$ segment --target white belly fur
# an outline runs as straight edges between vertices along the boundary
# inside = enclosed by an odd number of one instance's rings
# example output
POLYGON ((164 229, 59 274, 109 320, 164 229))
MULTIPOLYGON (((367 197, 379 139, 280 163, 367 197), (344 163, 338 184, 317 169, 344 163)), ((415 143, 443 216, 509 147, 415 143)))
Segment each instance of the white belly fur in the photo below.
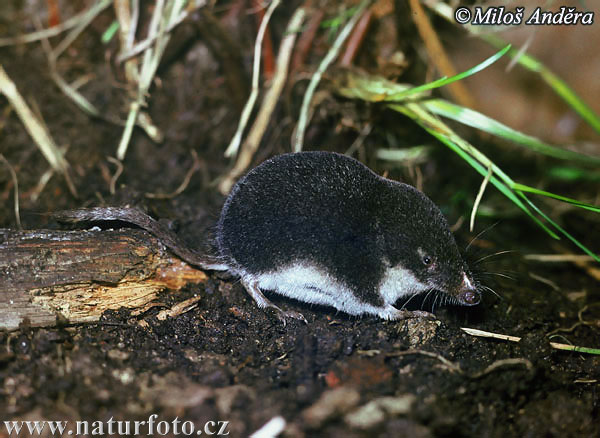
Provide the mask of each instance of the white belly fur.
POLYGON ((409 271, 399 267, 388 268, 379 286, 379 292, 383 299, 385 306, 379 307, 363 302, 352 290, 329 274, 326 269, 307 263, 296 263, 278 270, 253 276, 256 280, 260 289, 272 291, 284 296, 308 303, 331 306, 350 315, 358 315, 366 313, 378 315, 387 319, 394 319, 393 315, 387 315, 396 310, 391 307, 397 299, 428 289, 426 285, 418 281, 409 271))

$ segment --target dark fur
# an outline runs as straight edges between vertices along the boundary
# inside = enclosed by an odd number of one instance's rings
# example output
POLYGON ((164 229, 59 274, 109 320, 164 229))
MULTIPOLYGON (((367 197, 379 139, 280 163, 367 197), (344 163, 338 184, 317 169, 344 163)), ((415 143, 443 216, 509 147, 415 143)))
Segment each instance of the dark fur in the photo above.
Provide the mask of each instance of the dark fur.
POLYGON ((451 295, 460 288, 462 270, 466 269, 444 216, 431 200, 413 187, 380 177, 358 161, 340 154, 324 152, 304 152, 277 156, 259 165, 237 183, 226 202, 217 226, 217 245, 227 264, 249 274, 265 273, 296 261, 310 261, 326 268, 332 275, 358 294, 360 299, 377 306, 383 304, 377 289, 386 267, 400 265, 411 270, 420 281, 428 281, 451 295), (426 267, 417 248, 421 249, 434 260, 434 266, 426 267))

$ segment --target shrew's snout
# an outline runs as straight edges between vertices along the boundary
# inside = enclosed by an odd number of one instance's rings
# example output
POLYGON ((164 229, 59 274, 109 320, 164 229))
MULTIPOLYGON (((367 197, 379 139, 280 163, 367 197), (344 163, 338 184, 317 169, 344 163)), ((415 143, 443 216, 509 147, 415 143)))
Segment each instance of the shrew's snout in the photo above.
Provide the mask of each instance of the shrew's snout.
POLYGON ((463 280, 457 295, 456 297, 461 305, 470 306, 476 305, 480 303, 481 299, 481 294, 473 283, 466 274, 463 274, 463 280))

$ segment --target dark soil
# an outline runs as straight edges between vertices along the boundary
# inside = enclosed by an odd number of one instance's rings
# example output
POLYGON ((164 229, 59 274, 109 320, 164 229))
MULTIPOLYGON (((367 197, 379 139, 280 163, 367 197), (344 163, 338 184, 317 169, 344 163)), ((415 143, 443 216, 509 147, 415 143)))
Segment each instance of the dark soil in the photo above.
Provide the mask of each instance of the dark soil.
MULTIPOLYGON (((547 264, 524 259, 523 254, 578 251, 563 240, 557 244, 490 187, 483 198, 491 217, 478 218, 475 234, 468 233, 468 217, 481 180, 467 165, 409 121, 389 112, 327 94, 316 112, 307 132, 307 149, 346 150, 367 120, 375 126, 357 155, 378 172, 415 184, 422 180, 424 190, 442 209, 452 225, 465 218, 455 233, 462 248, 480 231, 492 227, 475 241, 470 252, 473 260, 507 250, 516 252, 490 257, 475 266, 484 282, 501 296, 485 293, 482 304, 473 308, 435 307, 436 320, 382 321, 372 317, 353 318, 324 309, 272 297, 278 305, 302 312, 309 324, 293 321, 284 326, 271 311, 259 310, 235 277, 213 273, 205 284, 162 293, 159 305, 138 316, 126 310, 105 313, 98 323, 0 332, 0 427, 5 420, 97 421, 147 421, 155 413, 157 421, 189 421, 205 434, 225 425, 230 437, 247 437, 277 415, 286 419, 285 437, 369 437, 380 436, 441 437, 600 437, 600 357, 551 349, 549 335, 562 328, 551 341, 599 348, 600 292, 590 264, 587 270, 572 264, 547 264), (411 167, 395 167, 375 159, 374 151, 393 140, 399 147, 427 143, 437 148, 427 163, 411 167), (195 295, 203 297, 196 309, 164 322, 155 318, 158 312, 195 295), (461 330, 464 326, 523 338, 519 343, 472 337, 461 330), (489 273, 507 274, 515 280, 489 273)), ((148 101, 151 118, 166 134, 163 144, 154 144, 143 132, 135 130, 115 196, 109 194, 109 179, 115 168, 106 158, 115 155, 122 127, 84 115, 52 82, 43 50, 38 43, 0 48, 0 62, 29 102, 35 101, 57 143, 68 147, 67 157, 80 198, 73 198, 63 178, 54 175, 36 200, 30 197, 48 165, 5 100, 0 110, 0 151, 18 173, 23 225, 25 229, 56 228, 43 213, 92 205, 142 204, 155 216, 174 220, 177 231, 190 245, 207 250, 212 228, 223 200, 211 183, 229 168, 223 152, 234 132, 240 112, 223 77, 223 67, 199 37, 185 39, 185 22, 172 39, 184 41, 163 66, 148 101), (191 149, 197 152, 203 165, 182 194, 170 200, 147 200, 145 192, 171 192, 179 185, 192 164, 191 149)), ((121 68, 111 61, 118 49, 116 38, 105 47, 98 40, 115 16, 110 8, 92 23, 61 59, 59 70, 71 81, 90 72, 96 76, 81 92, 105 112, 125 119, 127 98, 121 68)), ((287 150, 307 80, 291 79, 254 163, 287 150)), ((468 131, 464 132, 517 180, 534 185, 546 180, 543 171, 556 163, 524 155, 514 149, 504 152, 495 144, 468 131)), ((539 202, 582 242, 597 252, 600 233, 597 215, 572 209, 567 211, 539 202)), ((385 32, 390 24, 415 31, 402 43, 411 64, 401 81, 423 83, 426 69, 417 53, 422 44, 409 18, 394 14, 375 23, 373 32, 385 32)), ((244 71, 250 76, 256 17, 242 13, 229 18, 232 38, 241 45, 244 71)), ((3 166, 0 171, 0 227, 15 228, 12 180, 3 166)), ((572 198, 591 199, 598 195, 597 183, 548 183, 547 187, 572 198)), ((14 19, 28 13, 15 4, 1 16, 0 34, 14 35, 28 30, 14 19)), ((298 75, 314 70, 330 46, 325 32, 321 33, 298 75)), ((289 3, 274 14, 271 35, 276 48, 293 8, 289 3)), ((437 301, 432 296, 410 305, 430 311, 437 301)), ((441 35, 451 39, 456 30, 440 22, 441 35)), ((63 11, 65 18, 77 12, 78 1, 63 11)), ((340 11, 332 7, 324 11, 329 18, 340 11)), ((237 2, 229 2, 218 13, 219 17, 237 2)), ((376 55, 363 54, 360 63, 376 55)), ((598 150, 598 135, 590 140, 598 150)), ((382 40, 372 36, 373 48, 382 40)))

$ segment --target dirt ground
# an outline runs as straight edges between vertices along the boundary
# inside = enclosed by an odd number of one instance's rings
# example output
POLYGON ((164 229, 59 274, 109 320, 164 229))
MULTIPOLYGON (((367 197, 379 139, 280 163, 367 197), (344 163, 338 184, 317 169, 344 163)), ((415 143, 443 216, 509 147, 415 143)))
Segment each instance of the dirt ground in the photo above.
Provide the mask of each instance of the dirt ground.
MULTIPOLYGON (((155 414, 158 421, 190 422, 205 435, 222 429, 234 438, 248 436, 279 415, 286 421, 282 437, 363 437, 386 436, 437 437, 600 437, 600 356, 551 349, 550 342, 600 348, 600 294, 597 264, 542 263, 524 257, 528 254, 578 253, 576 247, 552 239, 501 196, 488 187, 474 233, 468 232, 468 218, 482 178, 408 119, 378 107, 340 98, 325 88, 306 135, 306 148, 345 152, 368 122, 374 127, 355 155, 377 172, 422 187, 447 216, 462 249, 481 231, 467 255, 483 282, 499 294, 485 293, 479 307, 435 307, 436 320, 383 321, 370 317, 357 318, 271 296, 280 306, 302 312, 309 324, 291 320, 285 327, 271 311, 260 311, 235 277, 211 272, 207 282, 177 291, 164 290, 155 306, 139 316, 125 309, 105 313, 97 323, 0 331, 0 426, 6 420, 106 421, 147 421, 155 414), (374 151, 391 143, 400 146, 427 144, 435 148, 426 162, 407 166, 377 160, 374 151), (175 318, 157 319, 157 313, 195 295, 201 298, 196 308, 175 318), (523 338, 518 343, 474 337, 461 330, 464 326, 523 338)), ((58 145, 65 148, 78 198, 73 197, 62 177, 54 175, 36 197, 39 180, 49 166, 4 98, 0 98, 0 152, 17 172, 24 229, 59 228, 44 213, 85 206, 135 204, 144 206, 153 216, 172 220, 178 233, 189 245, 209 252, 207 243, 224 198, 213 184, 231 165, 222 155, 237 126, 241 106, 227 82, 225 64, 198 30, 203 20, 196 14, 176 28, 148 100, 148 111, 154 123, 164 131, 164 142, 155 143, 136 128, 113 196, 108 187, 116 166, 106 159, 115 155, 123 127, 85 115, 53 84, 44 50, 39 43, 0 46, 0 62, 26 99, 37 108, 58 145), (181 195, 164 200, 148 199, 143 193, 175 191, 193 163, 192 150, 197 152, 201 166, 181 195)), ((81 92, 104 113, 125 119, 128 100, 122 66, 115 62, 119 41, 102 44, 100 38, 115 17, 111 7, 94 20, 61 57, 56 68, 70 81, 91 74, 81 92)), ((355 65, 380 71, 382 53, 390 39, 407 57, 408 66, 399 74, 403 82, 424 83, 433 73, 424 61, 423 47, 404 1, 397 1, 394 11, 378 16, 355 65)), ((598 202, 598 180, 554 181, 545 174, 555 163, 464 129, 460 131, 520 182, 543 186, 569 197, 598 202)), ((290 79, 253 163, 287 151, 308 79, 329 48, 332 38, 321 28, 306 59, 290 79)), ((239 46, 246 92, 250 83, 253 44, 258 25, 246 2, 218 2, 215 15, 239 46)), ((598 254, 600 238, 599 215, 541 200, 540 204, 576 237, 598 254)), ((0 36, 34 31, 31 16, 37 13, 47 26, 45 3, 14 2, 0 14, 0 36)), ((12 179, 5 166, 0 169, 0 228, 15 228, 12 179)), ((289 2, 275 12, 269 34, 276 48, 298 2, 289 2)), ((600 154, 600 137, 584 128, 569 131, 569 141, 584 143, 590 153, 600 154)), ((459 45, 457 28, 434 20, 442 38, 454 49, 459 45)), ((60 2, 64 19, 83 9, 85 2, 60 2)), ((409 308, 432 310, 434 299, 411 300, 409 308)), ((332 18, 344 8, 340 5, 323 7, 324 18, 332 18)), ((567 111, 554 101, 546 106, 550 115, 567 111)), ((513 103, 517 111, 528 107, 525 101, 513 103)), ((548 136, 568 136, 547 128, 548 136)), ((595 106, 599 100, 580 91, 595 106)), ((532 88, 531 76, 522 88, 532 88)), ((537 124, 532 132, 545 131, 537 124)), ((0 438, 9 434, 0 427, 0 438)))

